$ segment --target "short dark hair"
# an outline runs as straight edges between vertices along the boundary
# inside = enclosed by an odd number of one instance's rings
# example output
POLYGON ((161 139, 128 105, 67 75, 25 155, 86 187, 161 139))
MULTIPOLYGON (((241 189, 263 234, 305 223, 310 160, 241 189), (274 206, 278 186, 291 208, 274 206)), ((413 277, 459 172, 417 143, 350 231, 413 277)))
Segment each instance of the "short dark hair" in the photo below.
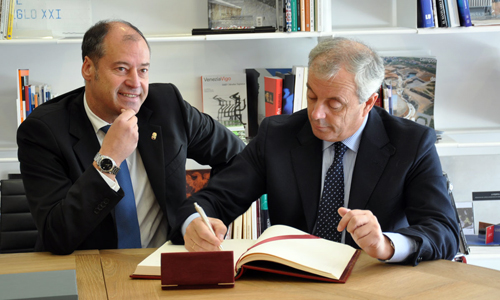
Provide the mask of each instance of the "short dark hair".
POLYGON ((104 50, 104 46, 103 42, 105 37, 108 33, 112 23, 122 23, 128 26, 134 30, 143 38, 147 45, 150 52, 151 52, 150 46, 148 42, 141 31, 137 27, 126 21, 120 20, 101 20, 94 25, 88 29, 83 38, 82 45, 82 61, 84 61, 87 55, 96 65, 98 63, 99 59, 103 57, 105 53, 104 50))

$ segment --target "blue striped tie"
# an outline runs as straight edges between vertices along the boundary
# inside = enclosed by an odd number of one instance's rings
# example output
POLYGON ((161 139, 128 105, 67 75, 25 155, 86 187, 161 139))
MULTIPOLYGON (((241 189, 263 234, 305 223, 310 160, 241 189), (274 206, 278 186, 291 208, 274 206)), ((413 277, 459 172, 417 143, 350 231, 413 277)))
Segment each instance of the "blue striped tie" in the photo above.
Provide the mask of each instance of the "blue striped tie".
MULTIPOLYGON (((124 191, 125 195, 115 207, 115 218, 118 235, 118 248, 122 249, 127 248, 141 248, 140 230, 137 215, 137 211, 132 183, 126 160, 124 160, 120 166, 120 170, 116 176, 117 182, 124 191)), ((108 125, 101 128, 102 131, 107 132, 110 126, 108 125)))

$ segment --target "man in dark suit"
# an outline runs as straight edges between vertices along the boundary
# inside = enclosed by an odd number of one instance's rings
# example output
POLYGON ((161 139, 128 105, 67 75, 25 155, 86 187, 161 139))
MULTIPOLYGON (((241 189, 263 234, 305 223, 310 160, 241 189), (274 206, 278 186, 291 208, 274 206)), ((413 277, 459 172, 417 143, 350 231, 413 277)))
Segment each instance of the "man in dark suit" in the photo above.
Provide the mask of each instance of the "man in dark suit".
POLYGON ((177 88, 171 84, 149 84, 148 73, 150 61, 150 48, 142 33, 130 23, 122 21, 102 21, 90 28, 85 35, 82 44, 82 75, 85 80, 85 86, 62 95, 37 108, 21 125, 17 132, 18 155, 26 193, 39 233, 36 250, 64 254, 70 253, 77 249, 99 249, 120 247, 121 237, 127 238, 127 233, 119 233, 116 209, 122 198, 132 195, 132 206, 135 200, 134 216, 124 222, 136 225, 138 238, 134 241, 138 247, 158 247, 166 241, 176 220, 175 212, 186 196, 185 164, 188 157, 202 164, 212 165, 213 173, 224 168, 231 159, 244 148, 244 143, 231 132, 207 115, 201 113, 183 100, 177 88), (118 178, 124 167, 130 170, 131 193, 125 194, 118 178))
POLYGON ((436 137, 433 129, 388 114, 385 110, 374 106, 384 75, 383 61, 375 52, 362 43, 342 38, 321 41, 310 53, 307 92, 308 108, 294 114, 269 117, 262 122, 257 136, 205 189, 189 198, 178 211, 178 227, 184 235, 185 246, 189 251, 216 250, 226 231, 226 226, 249 207, 251 203, 263 194, 267 194, 270 224, 285 224, 312 234, 317 234, 327 221, 318 221, 321 210, 327 213, 326 219, 339 217, 325 235, 343 232, 337 240, 362 249, 371 256, 389 262, 416 264, 422 260, 451 259, 458 251, 459 230, 454 210, 450 202, 435 145, 436 137), (322 209, 322 192, 328 189, 323 184, 335 154, 333 144, 348 148, 343 157, 344 176, 340 179, 344 186, 340 209, 322 209), (195 212, 193 201, 204 207, 217 236, 212 235, 195 212))

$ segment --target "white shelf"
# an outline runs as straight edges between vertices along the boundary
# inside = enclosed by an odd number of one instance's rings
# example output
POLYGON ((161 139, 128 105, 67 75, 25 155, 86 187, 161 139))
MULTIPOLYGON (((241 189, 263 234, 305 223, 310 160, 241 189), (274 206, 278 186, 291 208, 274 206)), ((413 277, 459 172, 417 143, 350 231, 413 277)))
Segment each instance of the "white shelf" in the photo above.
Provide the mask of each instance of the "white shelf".
POLYGON ((474 130, 463 130, 445 131, 440 141, 436 145, 438 152, 440 156, 459 155, 477 155, 496 154, 500 154, 500 129, 478 129, 474 130))
MULTIPOLYGON (((325 32, 298 32, 284 33, 280 32, 264 33, 226 34, 200 35, 181 34, 160 36, 161 35, 149 36, 145 36, 150 43, 179 42, 204 41, 250 40, 257 39, 282 39, 307 38, 332 37, 338 35, 347 35, 351 36, 356 35, 383 35, 406 34, 443 34, 466 33, 495 32, 500 32, 500 26, 478 26, 476 27, 434 28, 418 28, 396 27, 352 28, 335 28, 331 31, 325 32)), ((24 39, 0 40, 0 45, 22 45, 45 44, 81 44, 82 38, 27 38, 24 39)))
POLYGON ((467 264, 488 268, 498 270, 500 271, 500 246, 470 246, 470 254, 466 256, 467 264))
POLYGON ((500 30, 500 25, 494 25, 496 26, 491 25, 493 26, 482 26, 460 27, 438 28, 417 28, 418 35, 419 34, 446 34, 461 33, 459 34, 468 33, 492 32, 499 32, 500 30))

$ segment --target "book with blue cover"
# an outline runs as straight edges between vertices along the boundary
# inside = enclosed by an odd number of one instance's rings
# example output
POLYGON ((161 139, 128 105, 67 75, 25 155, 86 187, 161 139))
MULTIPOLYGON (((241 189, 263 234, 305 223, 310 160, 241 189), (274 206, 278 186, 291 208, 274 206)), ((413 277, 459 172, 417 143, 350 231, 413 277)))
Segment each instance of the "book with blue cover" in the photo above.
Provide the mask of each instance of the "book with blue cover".
POLYGON ((461 26, 468 27, 472 26, 471 18, 470 14, 469 1, 467 0, 457 0, 460 24, 461 26))
POLYGON ((418 24, 417 24, 419 28, 426 28, 435 27, 433 15, 433 5, 432 0, 419 0, 418 2, 419 6, 417 10, 417 20, 418 24))

